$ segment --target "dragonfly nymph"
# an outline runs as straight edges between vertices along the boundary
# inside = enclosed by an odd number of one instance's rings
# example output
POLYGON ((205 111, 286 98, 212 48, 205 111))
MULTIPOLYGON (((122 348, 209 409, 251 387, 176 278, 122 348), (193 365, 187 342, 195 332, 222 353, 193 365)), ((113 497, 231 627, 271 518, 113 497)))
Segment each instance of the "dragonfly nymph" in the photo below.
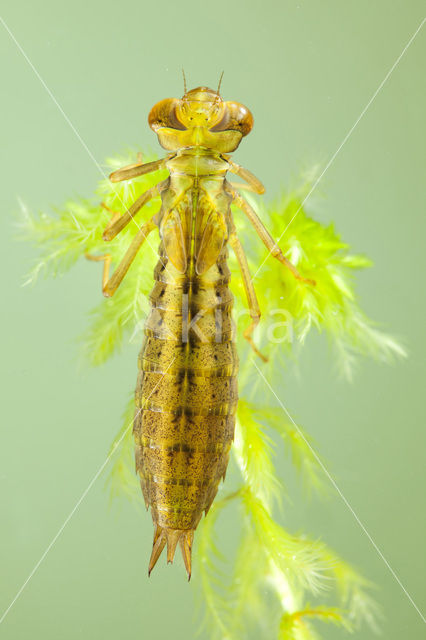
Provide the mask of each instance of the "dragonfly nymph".
POLYGON ((218 92, 202 86, 184 93, 183 99, 168 98, 157 103, 150 111, 148 121, 163 148, 169 152, 165 159, 131 165, 111 173, 111 182, 127 180, 165 168, 170 176, 141 195, 127 211, 115 214, 102 235, 109 242, 131 222, 146 203, 156 196, 161 196, 161 208, 152 218, 141 225, 122 260, 110 278, 110 256, 87 256, 91 259, 104 261, 103 294, 111 297, 120 284, 149 233, 158 228, 160 237, 159 260, 154 272, 154 287, 150 296, 152 308, 144 329, 145 338, 139 357, 139 371, 135 395, 134 433, 136 465, 146 505, 151 508, 155 531, 149 574, 167 543, 167 561, 172 562, 178 542, 189 579, 191 573, 191 551, 194 533, 203 513, 207 514, 226 471, 233 436, 238 398, 237 381, 238 362, 231 317, 233 298, 229 289, 230 273, 227 263, 228 244, 235 253, 241 273, 251 318, 244 335, 256 353, 263 358, 253 342, 253 333, 261 314, 244 250, 237 234, 230 206, 234 205, 243 212, 270 253, 292 272, 297 279, 304 280, 283 254, 253 209, 240 192, 243 188, 261 195, 265 190, 261 182, 250 172, 232 161, 230 155, 254 126, 250 110, 238 102, 223 100, 218 92), (245 182, 236 184, 226 179, 229 171, 245 182))

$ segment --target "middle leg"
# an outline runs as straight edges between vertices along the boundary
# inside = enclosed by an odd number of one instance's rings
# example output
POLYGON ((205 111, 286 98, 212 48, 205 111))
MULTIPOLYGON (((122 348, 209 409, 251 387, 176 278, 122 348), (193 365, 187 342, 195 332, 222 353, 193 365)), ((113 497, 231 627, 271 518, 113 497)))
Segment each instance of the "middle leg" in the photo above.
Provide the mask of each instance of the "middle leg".
POLYGON ((103 239, 106 241, 110 241, 126 227, 143 206, 149 202, 153 198, 159 195, 158 185, 156 185, 149 189, 140 196, 122 215, 116 212, 111 211, 103 202, 102 206, 113 213, 113 217, 103 232, 103 239))
POLYGON ((111 262, 111 256, 108 254, 101 256, 97 256, 90 254, 86 254, 86 258, 93 261, 103 261, 104 265, 102 283, 102 291, 104 296, 111 297, 115 292, 129 269, 139 250, 149 233, 156 228, 156 224, 151 219, 142 226, 133 240, 118 266, 110 278, 109 273, 111 262))
POLYGON ((304 278, 298 271, 296 267, 284 256, 280 248, 276 243, 254 210, 244 198, 228 183, 227 188, 231 193, 233 197, 233 203, 244 212, 252 224, 255 230, 266 247, 272 255, 275 258, 290 270, 295 279, 306 283, 315 286, 315 280, 304 278))

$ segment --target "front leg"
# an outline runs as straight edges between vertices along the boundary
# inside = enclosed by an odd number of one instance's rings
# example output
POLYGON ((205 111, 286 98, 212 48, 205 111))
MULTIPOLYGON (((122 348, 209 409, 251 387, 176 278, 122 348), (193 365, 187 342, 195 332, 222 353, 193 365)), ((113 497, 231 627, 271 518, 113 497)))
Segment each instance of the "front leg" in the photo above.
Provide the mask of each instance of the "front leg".
POLYGON ((115 171, 110 174, 109 178, 111 182, 118 182, 147 174, 164 168, 166 162, 171 156, 170 155, 164 158, 148 163, 140 163, 140 162, 132 164, 115 171))
POLYGON ((265 192, 265 188, 261 181, 248 170, 241 166, 235 163, 226 155, 225 158, 229 165, 229 170, 236 175, 245 180, 248 184, 242 187, 256 193, 260 195, 265 192))

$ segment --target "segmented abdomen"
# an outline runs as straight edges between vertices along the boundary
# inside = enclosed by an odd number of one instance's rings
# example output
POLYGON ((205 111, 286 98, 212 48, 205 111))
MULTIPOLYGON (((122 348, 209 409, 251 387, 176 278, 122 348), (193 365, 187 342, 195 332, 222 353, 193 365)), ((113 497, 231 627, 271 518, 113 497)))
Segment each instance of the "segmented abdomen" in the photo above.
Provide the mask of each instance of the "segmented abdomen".
POLYGON ((180 541, 189 576, 192 535, 204 511, 208 510, 216 494, 219 482, 225 473, 234 432, 237 397, 237 379, 238 358, 232 335, 231 312, 233 299, 228 287, 230 275, 226 262, 227 254, 226 245, 221 251, 216 264, 202 275, 187 275, 196 271, 189 266, 186 274, 179 273, 168 260, 161 244, 159 262, 155 270, 155 285, 151 295, 152 309, 145 327, 145 341, 139 356, 139 372, 136 390, 136 409, 134 423, 137 468, 146 504, 151 507, 155 530, 153 553, 150 564, 151 570, 167 541, 169 560, 173 558, 176 543, 180 541))

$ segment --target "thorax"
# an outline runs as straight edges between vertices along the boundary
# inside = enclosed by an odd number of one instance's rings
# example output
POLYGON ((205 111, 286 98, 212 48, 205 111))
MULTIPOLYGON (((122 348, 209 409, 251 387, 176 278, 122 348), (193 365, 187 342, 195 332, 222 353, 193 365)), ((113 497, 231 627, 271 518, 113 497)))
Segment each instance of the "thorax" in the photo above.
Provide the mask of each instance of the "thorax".
POLYGON ((180 150, 176 155, 166 163, 168 169, 172 178, 179 176, 186 176, 194 178, 215 177, 223 180, 229 167, 228 163, 220 154, 215 151, 197 146, 180 150))

